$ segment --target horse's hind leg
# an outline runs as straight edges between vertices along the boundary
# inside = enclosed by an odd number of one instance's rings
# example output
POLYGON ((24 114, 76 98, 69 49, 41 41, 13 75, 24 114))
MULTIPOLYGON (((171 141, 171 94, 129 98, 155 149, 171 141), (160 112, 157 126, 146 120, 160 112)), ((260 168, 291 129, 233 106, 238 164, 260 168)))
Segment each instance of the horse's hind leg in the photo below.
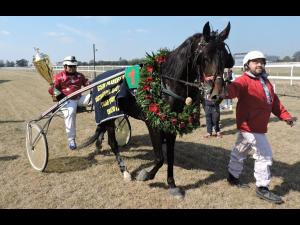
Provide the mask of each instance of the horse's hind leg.
POLYGON ((96 154, 100 153, 100 151, 102 147, 102 142, 104 138, 104 135, 106 131, 106 126, 103 124, 99 125, 98 124, 100 131, 100 133, 95 144, 96 148, 95 152, 96 154))
POLYGON ((124 180, 129 181, 131 181, 131 176, 126 167, 123 159, 120 154, 117 141, 116 142, 115 131, 115 127, 114 120, 111 120, 110 123, 107 124, 108 138, 108 143, 116 157, 121 173, 123 174, 124 180))
POLYGON ((148 128, 150 136, 152 143, 155 156, 155 159, 154 166, 151 167, 150 171, 147 170, 147 168, 142 170, 141 170, 136 179, 140 181, 144 181, 152 179, 154 179, 155 176, 159 169, 162 167, 164 160, 162 149, 162 135, 161 131, 154 129, 149 126, 148 127, 148 128))
POLYGON ((167 147, 167 160, 168 164, 167 175, 167 181, 169 188, 169 193, 175 197, 180 199, 184 197, 184 190, 180 189, 181 188, 176 187, 175 181, 173 173, 174 159, 174 149, 175 145, 176 135, 168 134, 166 135, 167 147))

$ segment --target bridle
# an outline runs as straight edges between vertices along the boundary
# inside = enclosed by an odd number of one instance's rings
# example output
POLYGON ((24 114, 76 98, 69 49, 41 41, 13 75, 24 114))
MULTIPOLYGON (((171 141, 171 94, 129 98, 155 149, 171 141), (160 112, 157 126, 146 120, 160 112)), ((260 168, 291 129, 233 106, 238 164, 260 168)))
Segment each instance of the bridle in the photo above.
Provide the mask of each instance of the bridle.
MULTIPOLYGON (((161 75, 161 78, 172 80, 176 82, 181 83, 187 86, 187 96, 188 98, 189 87, 198 88, 200 95, 205 94, 203 93, 207 92, 206 88, 204 84, 200 79, 202 71, 199 72, 199 76, 197 78, 194 82, 189 82, 189 67, 187 64, 187 77, 186 81, 168 76, 169 75, 161 75)), ((197 66, 197 64, 198 58, 202 56, 203 50, 206 46, 209 43, 202 39, 201 39, 195 51, 194 52, 194 56, 195 56, 192 63, 192 68, 197 66)), ((184 99, 183 97, 178 95, 168 88, 164 82, 163 83, 163 79, 161 79, 161 92, 180 100, 185 101, 185 97, 184 99)), ((225 42, 223 42, 225 45, 228 51, 228 55, 231 54, 229 47, 225 42)), ((217 78, 216 74, 215 76, 214 74, 213 84, 217 78)))

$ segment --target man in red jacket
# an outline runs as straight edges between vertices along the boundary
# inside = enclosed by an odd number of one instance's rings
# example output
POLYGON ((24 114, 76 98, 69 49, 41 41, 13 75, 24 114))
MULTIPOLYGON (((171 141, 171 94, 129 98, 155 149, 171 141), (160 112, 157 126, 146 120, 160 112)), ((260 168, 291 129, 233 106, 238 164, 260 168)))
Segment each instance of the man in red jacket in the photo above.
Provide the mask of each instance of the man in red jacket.
POLYGON ((225 98, 238 98, 236 113, 236 120, 238 132, 237 140, 231 153, 228 169, 229 175, 227 179, 230 184, 239 187, 247 187, 247 185, 241 183, 239 177, 243 169, 243 162, 246 158, 250 150, 254 150, 253 158, 255 159, 254 172, 254 176, 256 180, 256 193, 258 197, 277 204, 283 203, 281 197, 269 191, 268 187, 271 180, 270 166, 272 165, 272 150, 265 134, 267 131, 267 127, 271 112, 281 120, 285 121, 288 125, 293 126, 293 121, 291 116, 281 103, 265 73, 265 69, 266 59, 263 53, 259 51, 251 51, 243 58, 244 74, 233 82, 226 86, 225 98))
MULTIPOLYGON (((68 56, 63 60, 64 71, 61 72, 53 76, 53 87, 50 87, 48 91, 53 96, 62 98, 63 97, 69 95, 74 92, 78 90, 83 86, 89 85, 89 81, 85 77, 85 76, 77 71, 77 59, 73 56, 68 56)), ((65 119, 65 126, 70 150, 74 150, 77 148, 75 140, 76 136, 76 119, 77 105, 81 106, 85 106, 89 103, 90 95, 85 96, 80 94, 75 96, 68 100, 64 106, 62 107, 62 111, 64 115, 65 119)))

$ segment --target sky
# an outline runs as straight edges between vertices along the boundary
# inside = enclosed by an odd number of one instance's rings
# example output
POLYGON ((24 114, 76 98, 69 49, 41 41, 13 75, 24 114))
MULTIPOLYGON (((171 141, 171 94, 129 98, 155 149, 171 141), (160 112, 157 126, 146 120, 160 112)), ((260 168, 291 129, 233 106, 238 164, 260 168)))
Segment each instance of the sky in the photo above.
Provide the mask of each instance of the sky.
POLYGON ((172 50, 178 46, 186 39, 196 33, 202 33, 204 24, 208 21, 212 29, 221 32, 231 22, 231 30, 228 38, 225 42, 229 45, 232 53, 247 52, 253 50, 259 50, 268 55, 275 55, 281 57, 293 55, 296 51, 300 51, 300 16, 0 16, 0 60, 15 61, 23 58, 31 62, 34 53, 34 47, 38 47, 42 53, 48 54, 52 63, 62 61, 67 55, 74 55, 80 61, 89 61, 93 59, 93 43, 97 50, 95 56, 96 60, 119 60, 120 57, 129 60, 136 58, 143 58, 146 52, 154 52, 161 48, 167 47, 172 50))

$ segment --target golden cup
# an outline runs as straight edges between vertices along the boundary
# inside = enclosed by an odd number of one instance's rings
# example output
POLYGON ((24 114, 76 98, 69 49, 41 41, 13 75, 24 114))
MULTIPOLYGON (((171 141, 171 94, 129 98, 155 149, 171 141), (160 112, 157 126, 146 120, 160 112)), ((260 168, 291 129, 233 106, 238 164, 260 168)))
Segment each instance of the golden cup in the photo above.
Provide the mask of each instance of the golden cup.
POLYGON ((39 48, 34 48, 36 52, 36 54, 33 58, 33 63, 38 73, 51 85, 53 84, 52 78, 53 76, 53 70, 52 65, 50 61, 49 56, 45 54, 39 52, 39 48))

